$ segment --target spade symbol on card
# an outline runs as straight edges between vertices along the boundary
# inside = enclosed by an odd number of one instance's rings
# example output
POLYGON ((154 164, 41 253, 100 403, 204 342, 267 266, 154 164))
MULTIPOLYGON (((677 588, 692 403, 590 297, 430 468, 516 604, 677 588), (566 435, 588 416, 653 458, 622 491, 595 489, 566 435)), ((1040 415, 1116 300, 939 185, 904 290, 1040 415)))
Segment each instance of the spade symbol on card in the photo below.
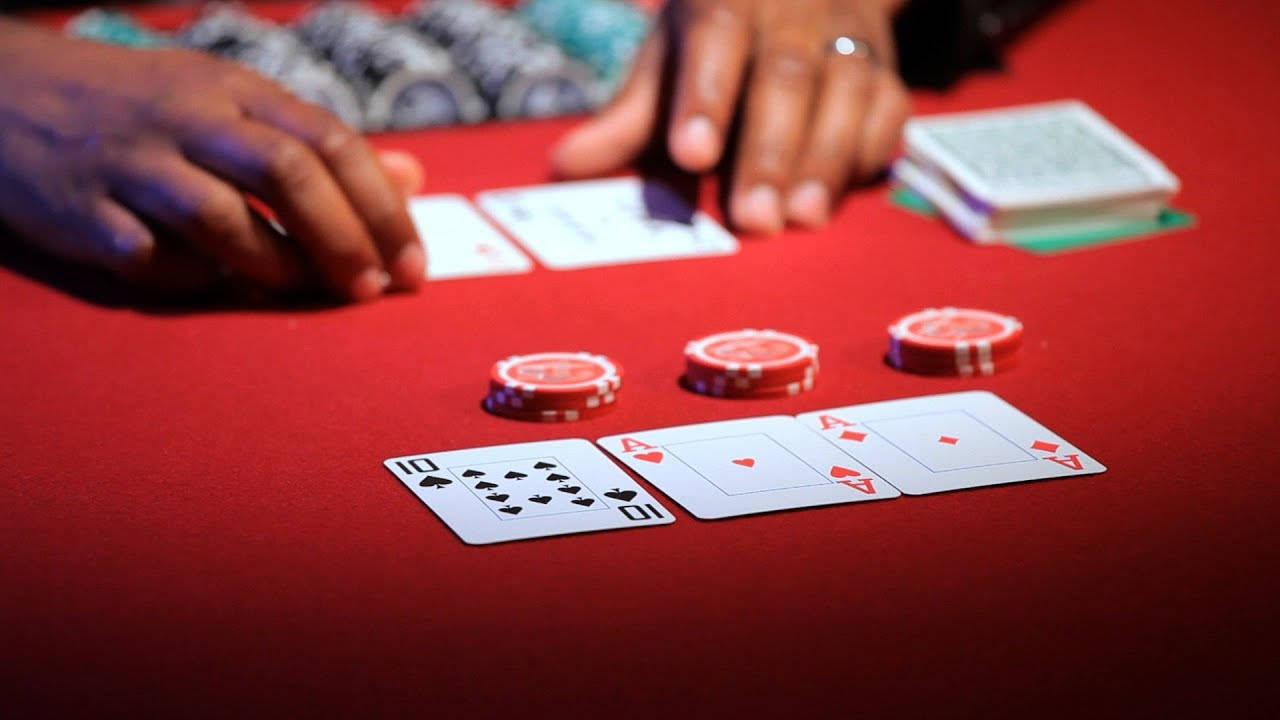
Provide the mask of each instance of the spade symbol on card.
POLYGON ((495 493, 486 496, 486 499, 497 502, 504 502, 509 498, 509 494, 499 493, 495 493))
POLYGON ((478 490, 485 490, 492 489, 498 487, 498 484, 488 481, 478 481, 474 487, 478 490))
POLYGON ((526 474, 515 471, 511 471, 506 473, 504 477, 506 479, 514 479, 518 480, 523 479, 528 476, 526 474))
POLYGON ((578 505, 586 507, 592 505, 594 502, 594 500, 590 498, 576 498, 570 501, 578 505))
POLYGON ((553 499, 549 496, 543 495, 536 495, 527 499, 531 502, 542 504, 547 504, 553 499))
POLYGON ((558 488, 559 491, 571 494, 576 494, 581 491, 581 486, 563 486, 558 488))
POLYGON ((486 474, 484 472, 472 469, 468 469, 462 473, 462 476, 467 478, 484 476, 486 474))
POLYGON ((550 473, 545 480, 550 481, 561 482, 565 480, 569 479, 569 477, 565 475, 556 473, 550 473))
POLYGON ((636 495, 636 491, 626 490, 622 490, 615 488, 610 491, 604 493, 605 496, 623 502, 627 502, 633 499, 636 495))
POLYGON ((516 515, 520 513, 522 509, 520 506, 506 506, 498 510, 511 515, 516 515))
POLYGON ((534 468, 540 470, 544 470, 553 468, 557 467, 556 465, 548 462, 542 461, 538 461, 534 466, 534 468))
POLYGON ((418 483, 422 487, 433 487, 436 489, 442 489, 444 485, 449 485, 452 481, 449 479, 432 476, 428 476, 418 483))

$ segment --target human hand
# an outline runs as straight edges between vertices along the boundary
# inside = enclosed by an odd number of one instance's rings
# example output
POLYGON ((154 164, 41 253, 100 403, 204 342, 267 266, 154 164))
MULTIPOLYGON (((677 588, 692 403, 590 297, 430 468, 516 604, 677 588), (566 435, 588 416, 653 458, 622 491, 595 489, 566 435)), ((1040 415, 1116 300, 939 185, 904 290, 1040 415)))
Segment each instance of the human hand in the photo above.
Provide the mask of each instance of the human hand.
POLYGON ((245 68, 198 53, 181 50, 133 50, 68 38, 11 21, 0 21, 0 219, 35 245, 66 259, 102 266, 137 284, 164 289, 200 288, 228 272, 267 290, 285 290, 318 281, 343 298, 363 300, 379 296, 387 287, 414 288, 424 277, 425 256, 402 197, 363 138, 322 109, 293 98, 283 88, 245 68), (278 233, 252 209, 245 196, 256 198, 272 210, 289 235, 278 233))
POLYGON ((730 221, 745 231, 775 233, 788 221, 808 226, 825 225, 835 201, 850 182, 864 182, 876 176, 889 162, 909 113, 908 95, 895 71, 891 19, 901 0, 670 0, 637 57, 629 78, 613 101, 595 117, 565 136, 553 153, 553 166, 564 177, 581 177, 614 171, 638 156, 658 129, 664 69, 673 62, 675 78, 666 145, 674 162, 689 172, 708 172, 727 151, 737 154, 729 204, 730 221), (736 148, 724 147, 739 96, 743 96, 742 136, 736 148), (843 36, 857 43, 840 42, 847 55, 833 49, 833 39, 843 36))

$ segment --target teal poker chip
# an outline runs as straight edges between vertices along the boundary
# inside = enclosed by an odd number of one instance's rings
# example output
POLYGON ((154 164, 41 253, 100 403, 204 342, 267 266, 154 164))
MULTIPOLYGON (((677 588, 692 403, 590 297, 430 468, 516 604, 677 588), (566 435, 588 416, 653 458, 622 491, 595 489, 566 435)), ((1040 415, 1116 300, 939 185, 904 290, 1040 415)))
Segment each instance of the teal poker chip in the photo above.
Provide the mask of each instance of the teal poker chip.
POLYGON ((534 30, 559 45, 566 54, 583 62, 608 86, 614 86, 624 78, 651 25, 650 17, 632 3, 621 0, 526 0, 516 9, 516 15, 534 30))
POLYGON ((138 48, 159 47, 171 44, 168 36, 146 27, 125 12, 95 8, 83 12, 73 17, 67 24, 65 28, 66 33, 73 36, 116 45, 138 48))

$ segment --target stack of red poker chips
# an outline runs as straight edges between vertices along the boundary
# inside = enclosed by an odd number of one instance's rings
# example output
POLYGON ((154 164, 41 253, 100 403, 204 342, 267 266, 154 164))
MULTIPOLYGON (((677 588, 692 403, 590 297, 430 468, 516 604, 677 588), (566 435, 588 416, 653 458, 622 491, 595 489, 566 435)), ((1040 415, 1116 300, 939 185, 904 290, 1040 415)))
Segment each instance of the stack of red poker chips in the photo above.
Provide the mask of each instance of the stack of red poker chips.
POLYGON ((683 385, 696 392, 719 397, 744 398, 762 398, 794 395, 813 389, 819 369, 817 345, 799 336, 773 330, 744 329, 714 334, 690 341, 685 349, 686 368, 683 385))
POLYGON ((918 374, 961 376, 987 376, 1016 366, 1023 337, 1023 326, 1015 317, 987 311, 969 308, 942 307, 925 309, 902 317, 889 326, 889 350, 885 360, 893 367, 918 374))
POLYGON ((488 393, 484 401, 485 409, 498 416, 519 420, 543 422, 559 422, 583 420, 601 415, 613 407, 620 389, 623 371, 619 364, 606 356, 584 352, 544 352, 525 355, 514 355, 496 362, 491 370, 488 393))

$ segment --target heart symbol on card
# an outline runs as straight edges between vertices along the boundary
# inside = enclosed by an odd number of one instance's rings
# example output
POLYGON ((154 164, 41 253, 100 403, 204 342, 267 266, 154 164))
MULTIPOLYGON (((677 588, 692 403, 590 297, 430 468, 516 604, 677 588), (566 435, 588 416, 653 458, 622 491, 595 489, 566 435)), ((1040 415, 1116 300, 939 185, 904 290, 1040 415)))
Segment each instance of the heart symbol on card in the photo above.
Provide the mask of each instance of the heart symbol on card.
POLYGON ((830 471, 830 475, 835 478, 855 477, 861 474, 857 471, 842 466, 834 465, 830 471))
POLYGON ((663 457, 663 453, 659 451, 654 451, 652 452, 642 453, 634 455, 636 459, 654 463, 660 463, 663 457))
POLYGON ((604 496, 624 502, 627 502, 633 499, 637 494, 635 491, 625 490, 626 491, 615 488, 610 491, 603 494, 606 495, 604 496))
POLYGON ((585 507, 593 504, 595 499, 587 498, 574 498, 571 502, 585 507))
POLYGON ((732 459, 731 462, 738 465, 750 468, 754 466, 756 462, 754 458, 741 458, 737 459, 732 459))
POLYGON ((558 488, 559 491, 571 494, 576 494, 581 491, 581 486, 563 486, 558 488))

